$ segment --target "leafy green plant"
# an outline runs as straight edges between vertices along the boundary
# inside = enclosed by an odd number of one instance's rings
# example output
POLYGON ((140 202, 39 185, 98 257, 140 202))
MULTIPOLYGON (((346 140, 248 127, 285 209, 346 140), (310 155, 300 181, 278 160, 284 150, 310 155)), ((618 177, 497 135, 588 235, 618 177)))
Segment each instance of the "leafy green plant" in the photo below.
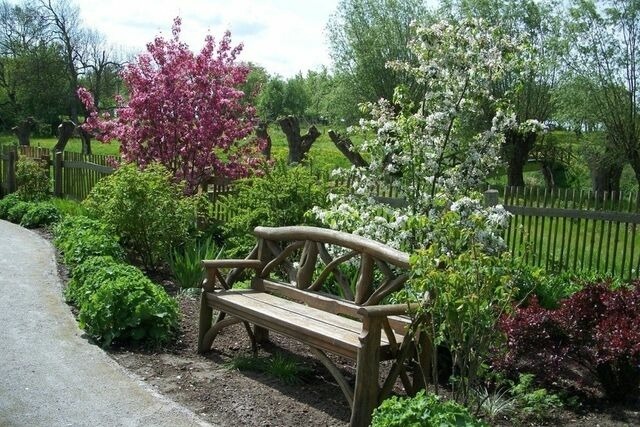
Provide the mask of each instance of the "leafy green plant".
POLYGON ((114 341, 155 346, 167 343, 172 337, 177 327, 179 314, 177 303, 160 287, 151 282, 143 273, 138 271, 128 271, 113 278, 106 278, 91 296, 81 305, 78 317, 80 326, 103 347, 108 347, 114 341))
MULTIPOLYGON (((501 338, 497 325, 503 313, 510 311, 514 292, 511 274, 512 264, 508 254, 496 255, 486 253, 478 243, 475 227, 454 226, 460 223, 460 216, 457 212, 449 211, 433 227, 434 241, 428 249, 421 250, 411 257, 412 277, 410 284, 411 291, 420 296, 423 302, 422 307, 427 317, 427 333, 433 337, 432 354, 437 354, 437 347, 442 346, 450 350, 455 377, 450 378, 454 398, 466 404, 474 387, 476 387, 492 348, 501 338)), ((438 380, 438 357, 435 356, 431 374, 438 380)), ((469 218, 469 221, 482 221, 482 218, 469 218)))
POLYGON ((309 169, 302 166, 289 166, 282 162, 278 162, 272 169, 266 170, 264 176, 240 181, 236 186, 237 193, 226 197, 222 202, 229 211, 234 213, 225 225, 225 233, 227 237, 231 256, 244 255, 252 248, 255 242, 252 232, 256 226, 279 226, 309 224, 310 220, 306 214, 315 206, 323 206, 326 202, 327 190, 326 185, 316 179, 309 169))
POLYGON ((172 275, 180 286, 184 289, 199 287, 204 276, 204 272, 200 261, 207 259, 217 259, 221 254, 223 249, 218 247, 215 242, 213 237, 210 236, 204 239, 197 239, 184 245, 182 248, 173 248, 170 254, 168 262, 172 275))
POLYGON ((12 193, 0 199, 0 219, 8 219, 10 209, 20 202, 24 202, 16 193, 12 193))
POLYGON ((27 228, 34 228, 52 224, 58 221, 61 215, 56 206, 49 202, 39 202, 31 205, 25 214, 21 217, 20 225, 27 228))
POLYGON ((80 264, 86 259, 93 256, 110 256, 117 260, 123 260, 124 254, 116 236, 110 228, 102 222, 82 216, 67 216, 53 227, 54 243, 63 253, 63 261, 73 269, 80 264))
POLYGON ((550 412, 563 406, 562 401, 558 395, 551 393, 544 388, 534 388, 534 374, 520 374, 517 382, 513 384, 510 390, 513 397, 516 401, 519 409, 524 415, 530 417, 532 416, 537 419, 542 419, 548 416, 550 412))
POLYGON ((157 269, 162 266, 171 248, 179 245, 188 240, 195 231, 195 206, 192 199, 184 197, 182 187, 172 182, 171 175, 163 166, 154 164, 141 171, 134 164, 122 165, 115 173, 99 181, 83 204, 92 217, 99 219, 112 228, 121 238, 122 243, 130 259, 140 263, 147 269, 157 269))
POLYGON ((376 427, 427 427, 458 426, 473 427, 488 426, 483 422, 473 417, 465 407, 453 401, 443 400, 438 396, 433 394, 426 394, 424 390, 412 398, 401 398, 394 396, 386 400, 374 411, 371 426, 376 427))
POLYGON ((12 222, 18 224, 20 223, 22 219, 26 214, 32 206, 32 203, 24 201, 20 201, 11 206, 8 210, 7 219, 12 222))
POLYGON ((50 183, 48 171, 48 166, 44 167, 33 159, 21 156, 16 164, 16 181, 17 189, 16 193, 24 200, 41 200, 47 198, 50 192, 50 183))
POLYGON ((134 276, 139 270, 132 266, 126 265, 110 256, 90 256, 72 270, 72 277, 65 291, 65 296, 68 301, 73 303, 79 307, 88 300, 88 299, 104 282, 123 276, 134 276))

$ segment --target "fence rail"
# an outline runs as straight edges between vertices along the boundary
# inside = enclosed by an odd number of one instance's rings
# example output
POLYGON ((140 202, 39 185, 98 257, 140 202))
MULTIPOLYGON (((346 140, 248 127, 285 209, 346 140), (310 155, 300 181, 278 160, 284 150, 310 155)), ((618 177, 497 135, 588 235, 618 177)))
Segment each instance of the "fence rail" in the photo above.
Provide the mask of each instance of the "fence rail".
POLYGON ((118 160, 114 156, 86 155, 71 152, 55 153, 46 148, 25 146, 0 149, 0 187, 4 195, 16 190, 15 175, 16 162, 19 157, 26 157, 40 162, 53 178, 52 192, 57 196, 65 196, 79 200, 83 200, 100 178, 114 172, 113 164, 118 160))
POLYGON ((603 192, 564 190, 544 190, 532 188, 504 188, 501 200, 504 206, 513 216, 504 237, 510 252, 532 265, 543 267, 548 271, 582 270, 609 274, 627 279, 640 277, 640 234, 638 230, 640 222, 637 193, 603 192))

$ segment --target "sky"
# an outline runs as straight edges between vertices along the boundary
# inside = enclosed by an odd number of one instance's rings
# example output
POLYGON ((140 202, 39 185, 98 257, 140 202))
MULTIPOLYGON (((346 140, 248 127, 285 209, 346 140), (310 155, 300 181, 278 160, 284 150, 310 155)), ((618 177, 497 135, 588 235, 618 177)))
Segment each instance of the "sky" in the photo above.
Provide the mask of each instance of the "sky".
POLYGON ((181 37, 195 52, 200 49, 208 32, 217 40, 221 38, 225 30, 230 30, 233 44, 243 43, 244 47, 239 59, 245 62, 252 62, 262 66, 271 74, 277 74, 283 77, 290 77, 301 71, 304 75, 307 70, 331 65, 325 28, 331 14, 336 11, 338 0, 115 0, 77 0, 84 24, 104 34, 109 43, 124 47, 127 51, 140 52, 157 35, 171 36, 171 26, 174 18, 179 15, 183 21, 181 37))

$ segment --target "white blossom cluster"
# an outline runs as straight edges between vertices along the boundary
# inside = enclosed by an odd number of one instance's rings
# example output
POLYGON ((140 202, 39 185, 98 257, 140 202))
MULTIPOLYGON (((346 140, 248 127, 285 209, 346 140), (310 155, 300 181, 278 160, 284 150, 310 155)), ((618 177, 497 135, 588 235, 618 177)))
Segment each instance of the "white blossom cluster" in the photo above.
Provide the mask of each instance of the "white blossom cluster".
MULTIPOLYGON (((350 177, 351 187, 346 195, 332 195, 330 208, 314 210, 316 217, 329 227, 351 232, 384 241, 395 247, 408 250, 427 245, 430 239, 429 224, 449 209, 461 212, 461 221, 468 214, 485 220, 486 226, 478 227, 478 238, 486 243, 487 248, 501 248, 503 244, 495 231, 505 226, 508 216, 500 207, 485 209, 478 201, 463 197, 473 191, 499 163, 499 152, 504 139, 502 131, 517 125, 514 114, 498 110, 490 129, 471 137, 464 132, 463 121, 477 114, 483 103, 501 101, 492 98, 490 91, 491 84, 517 65, 512 59, 517 50, 522 48, 517 42, 504 36, 481 20, 471 19, 453 23, 444 21, 428 27, 416 27, 416 37, 409 45, 419 64, 394 63, 390 66, 408 73, 425 89, 420 105, 413 104, 402 87, 397 88, 393 101, 382 99, 366 106, 371 117, 360 122, 360 128, 373 137, 365 140, 358 147, 370 160, 370 166, 343 170, 338 173, 350 177), (393 207, 377 202, 370 196, 381 182, 393 187, 407 201, 407 206, 393 207)), ((533 128, 542 124, 529 121, 521 125, 533 128)))

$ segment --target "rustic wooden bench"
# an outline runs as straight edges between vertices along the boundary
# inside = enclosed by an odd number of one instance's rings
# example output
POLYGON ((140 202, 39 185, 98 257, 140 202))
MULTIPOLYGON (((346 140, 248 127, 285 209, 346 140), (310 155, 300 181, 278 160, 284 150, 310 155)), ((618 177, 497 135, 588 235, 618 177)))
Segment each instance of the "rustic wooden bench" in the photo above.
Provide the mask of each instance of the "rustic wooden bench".
POLYGON ((423 384, 421 375, 409 375, 405 361, 427 367, 429 363, 427 337, 415 337, 409 326, 412 320, 407 315, 412 308, 407 304, 382 304, 387 297, 403 287, 408 278, 409 255, 375 241, 358 236, 316 227, 297 226, 275 228, 257 227, 254 232, 259 242, 246 259, 203 260, 206 273, 201 300, 198 350, 202 353, 210 350, 216 336, 224 327, 243 322, 254 348, 268 337, 268 331, 284 334, 307 345, 332 374, 341 388, 352 410, 350 426, 369 426, 372 411, 388 395, 399 377, 408 393, 415 393, 423 384), (336 354, 356 361, 356 380, 353 389, 325 352, 336 354), (358 268, 355 285, 337 267, 345 262, 358 268), (251 289, 232 289, 233 284, 242 276, 246 277, 246 270, 251 271, 251 289), (380 360, 393 360, 388 374, 380 386, 380 360), (323 290, 330 276, 342 295, 338 297, 323 290), (212 323, 214 309, 219 313, 212 323), (230 269, 225 278, 222 269, 230 269), (330 252, 338 253, 334 259, 330 252))

